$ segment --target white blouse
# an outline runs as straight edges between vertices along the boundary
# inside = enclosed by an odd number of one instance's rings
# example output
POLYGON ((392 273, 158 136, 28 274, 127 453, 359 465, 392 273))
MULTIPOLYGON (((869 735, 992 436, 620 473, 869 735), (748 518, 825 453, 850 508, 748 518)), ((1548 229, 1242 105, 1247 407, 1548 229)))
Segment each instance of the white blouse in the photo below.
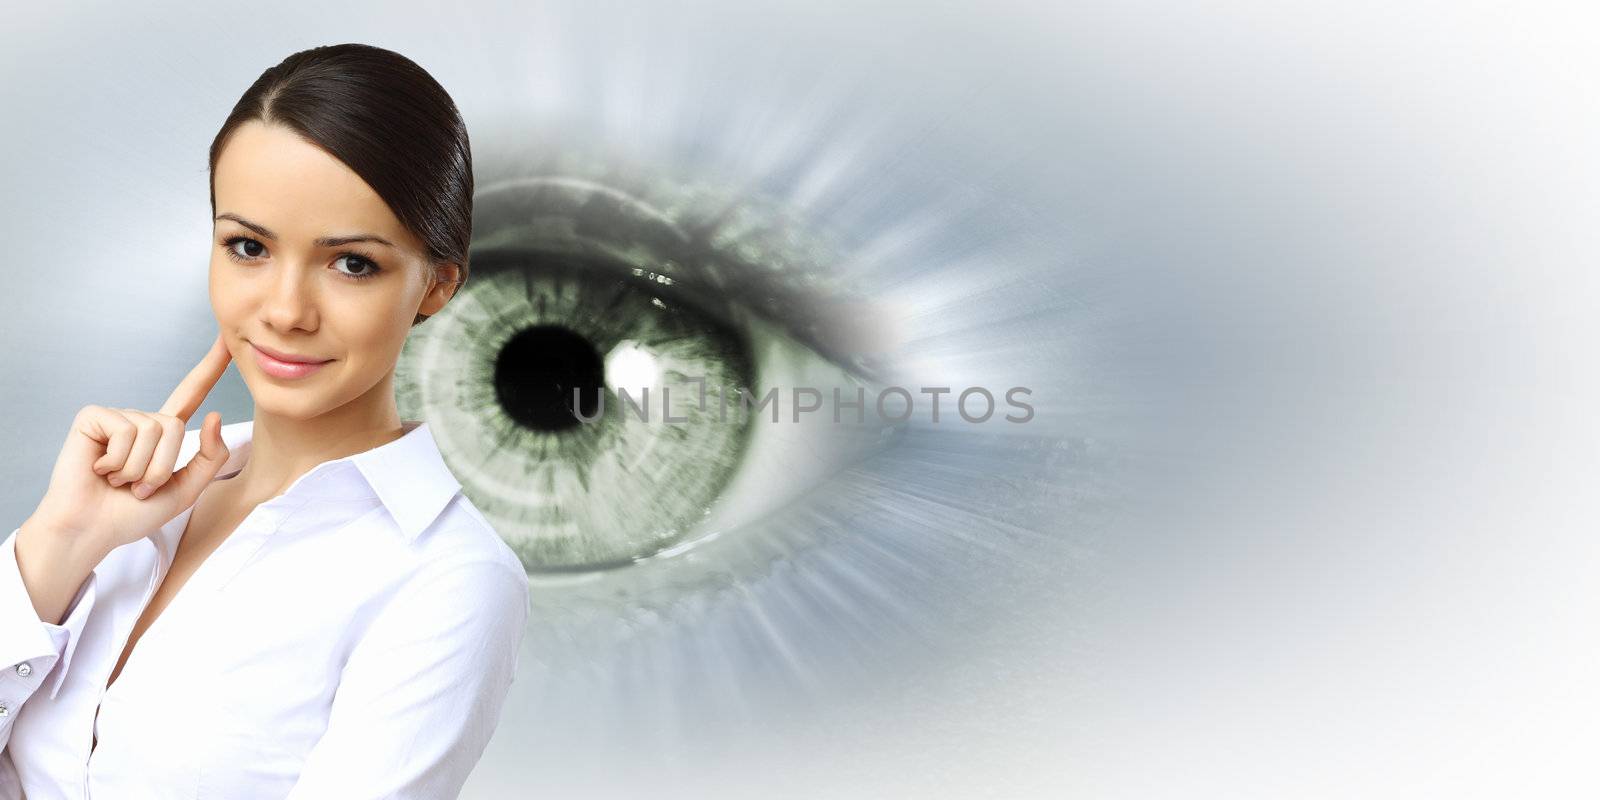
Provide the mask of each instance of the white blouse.
MULTIPOLYGON (((261 504, 208 556, 139 640, 110 689, 105 684, 129 636, 170 565, 193 506, 147 537, 112 550, 85 581, 61 625, 40 621, 19 575, 12 531, 0 554, 0 798, 137 800, 141 798, 273 799, 454 798, 491 738, 516 669, 529 609, 528 578, 517 556, 467 498, 441 456, 426 422, 406 421, 402 438, 355 455, 324 462, 300 477, 281 495, 261 504)), ((221 427, 231 455, 214 480, 232 477, 249 457, 252 420, 221 427)), ((188 431, 177 462, 184 465, 199 448, 198 429, 188 431)))

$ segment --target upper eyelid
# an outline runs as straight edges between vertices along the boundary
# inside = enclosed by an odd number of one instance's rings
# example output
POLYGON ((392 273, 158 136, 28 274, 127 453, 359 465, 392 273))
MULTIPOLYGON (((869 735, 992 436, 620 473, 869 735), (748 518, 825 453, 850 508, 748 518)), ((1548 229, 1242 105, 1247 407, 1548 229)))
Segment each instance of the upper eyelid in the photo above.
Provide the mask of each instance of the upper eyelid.
MULTIPOLYGON (((617 274, 669 288, 694 297, 704 309, 726 319, 731 305, 766 318, 832 362, 871 379, 884 376, 889 365, 884 355, 863 349, 857 325, 845 323, 881 318, 885 311, 875 302, 851 287, 833 267, 831 257, 814 260, 783 253, 771 261, 748 263, 740 254, 741 246, 754 243, 758 251, 767 251, 800 223, 782 218, 775 209, 752 197, 730 204, 746 214, 745 218, 715 210, 674 219, 626 193, 586 178, 507 178, 484 186, 478 194, 486 199, 502 192, 513 194, 521 190, 592 192, 611 201, 594 207, 611 209, 633 202, 660 234, 661 256, 648 264, 596 261, 597 265, 615 268, 617 274), (780 224, 740 225, 740 219, 752 219, 780 224)), ((521 266, 540 255, 538 247, 516 243, 517 218, 486 226, 485 238, 507 237, 511 243, 473 254, 474 267, 521 266)), ((570 207, 557 204, 551 214, 572 214, 570 207)))
MULTIPOLYGON (((639 289, 688 300, 713 317, 726 322, 734 319, 733 307, 767 320, 832 363, 868 380, 887 380, 887 360, 877 354, 857 352, 853 338, 814 314, 819 308, 852 309, 866 318, 882 312, 855 293, 823 284, 806 286, 803 274, 782 273, 721 261, 716 266, 724 275, 737 274, 737 279, 714 283, 707 278, 706 260, 685 257, 657 262, 649 269, 603 258, 584 262, 594 270, 585 274, 591 279, 599 275, 640 281, 639 289)), ((537 248, 510 247, 473 253, 473 269, 486 273, 507 269, 527 269, 529 263, 542 259, 537 248)), ((546 263, 542 270, 574 272, 570 267, 557 268, 546 263)))
MULTIPOLYGON (((239 241, 245 240, 254 241, 263 247, 267 247, 266 243, 253 236, 244 234, 233 234, 222 237, 221 245, 230 247, 239 241)), ((352 249, 348 246, 342 246, 339 255, 352 255, 378 264, 377 258, 352 249)))

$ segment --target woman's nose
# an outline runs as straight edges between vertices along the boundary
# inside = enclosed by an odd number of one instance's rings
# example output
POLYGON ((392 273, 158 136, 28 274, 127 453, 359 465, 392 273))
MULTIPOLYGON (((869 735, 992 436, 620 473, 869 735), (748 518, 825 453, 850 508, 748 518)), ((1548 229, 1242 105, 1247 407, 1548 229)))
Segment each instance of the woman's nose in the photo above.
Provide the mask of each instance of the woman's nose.
POLYGON ((264 320, 277 330, 308 329, 316 326, 318 295, 314 272, 308 265, 292 264, 279 270, 262 302, 261 314, 264 320))

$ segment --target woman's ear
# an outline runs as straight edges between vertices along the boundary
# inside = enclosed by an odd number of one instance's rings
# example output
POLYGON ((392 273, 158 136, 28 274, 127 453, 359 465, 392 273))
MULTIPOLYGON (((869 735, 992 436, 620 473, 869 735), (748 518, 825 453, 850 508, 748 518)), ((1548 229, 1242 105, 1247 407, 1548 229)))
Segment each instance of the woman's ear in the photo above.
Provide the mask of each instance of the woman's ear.
POLYGON ((431 283, 418 309, 419 314, 430 316, 439 312, 451 298, 460 284, 461 269, 458 264, 448 263, 437 268, 431 283))

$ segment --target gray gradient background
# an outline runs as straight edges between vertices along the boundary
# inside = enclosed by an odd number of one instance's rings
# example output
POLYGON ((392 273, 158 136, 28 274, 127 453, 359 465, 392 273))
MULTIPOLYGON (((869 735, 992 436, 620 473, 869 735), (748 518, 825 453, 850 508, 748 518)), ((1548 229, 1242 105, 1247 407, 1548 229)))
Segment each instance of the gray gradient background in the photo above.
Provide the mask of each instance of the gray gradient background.
MULTIPOLYGON (((1040 418, 1024 430, 975 432, 1070 443, 1118 465, 1075 473, 1028 461, 1022 444, 933 432, 890 475, 912 536, 930 502, 948 501, 925 532, 972 546, 924 554, 926 567, 952 569, 948 596, 883 581, 898 613, 921 622, 917 649, 866 624, 787 639, 806 654, 815 692, 786 704, 752 678, 744 718, 692 715, 706 684, 645 688, 606 676, 654 675, 655 661, 575 659, 530 650, 500 728, 464 797, 734 797, 1595 797, 1600 724, 1595 392, 1596 18, 1578 4, 1390 3, 1073 4, 415 3, 353 5, 286 3, 14 6, 0 30, 0 167, 7 284, 0 369, 6 517, 20 522, 37 502, 72 412, 85 403, 155 407, 209 344, 205 149, 236 97, 263 68, 306 46, 356 40, 400 50, 433 72, 463 107, 481 167, 512 157, 518 123, 557 133, 593 129, 674 164, 687 140, 725 176, 766 171, 795 151, 838 199, 827 214, 872 256, 857 272, 878 299, 902 309, 899 352, 928 385, 1033 385, 1040 418), (985 502, 944 479, 1005 473, 1019 493, 985 502), (1011 522, 1012 539, 971 522, 972 536, 952 536, 951 513, 1011 522), (1117 513, 1091 515, 1086 493, 1117 513), (667 735, 624 739, 628 726, 667 735), (849 637, 849 658, 824 658, 849 637)), ((245 386, 230 372, 209 403, 231 421, 250 415, 245 386)), ((771 667, 730 639, 720 668, 754 674, 771 667)), ((718 642, 720 627, 681 624, 654 641, 718 642)), ((749 581, 753 603, 771 577, 749 581)))

